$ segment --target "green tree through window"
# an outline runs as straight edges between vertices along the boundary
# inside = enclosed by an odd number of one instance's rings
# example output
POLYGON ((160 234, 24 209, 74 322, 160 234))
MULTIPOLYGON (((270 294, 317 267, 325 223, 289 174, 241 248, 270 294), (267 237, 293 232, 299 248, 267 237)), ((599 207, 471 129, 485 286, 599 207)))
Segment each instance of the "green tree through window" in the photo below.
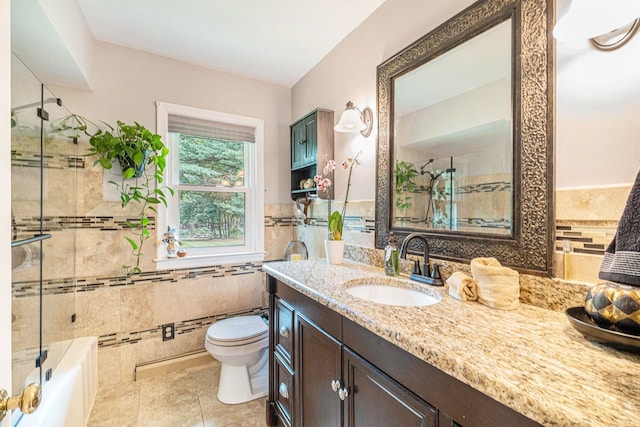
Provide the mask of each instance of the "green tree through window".
POLYGON ((245 194, 231 189, 244 187, 245 143, 185 135, 180 135, 179 146, 179 184, 186 189, 180 190, 180 239, 185 247, 228 246, 243 245, 245 233, 245 194))

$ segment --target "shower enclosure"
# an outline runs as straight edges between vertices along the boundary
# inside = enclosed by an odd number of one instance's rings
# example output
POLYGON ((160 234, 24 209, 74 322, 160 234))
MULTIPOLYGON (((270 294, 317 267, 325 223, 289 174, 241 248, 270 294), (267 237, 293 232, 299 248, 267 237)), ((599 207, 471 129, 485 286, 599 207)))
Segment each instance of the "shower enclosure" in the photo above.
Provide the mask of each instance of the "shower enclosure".
MULTIPOLYGON (((497 234, 510 234, 512 226, 512 176, 506 167, 510 160, 493 154, 487 155, 479 150, 452 156, 437 158, 427 158, 417 162, 396 160, 394 170, 394 196, 393 225, 431 230, 452 230, 472 232, 489 232, 497 234)), ((403 158, 411 158, 407 154, 403 158)))
MULTIPOLYGON (((75 316, 76 226, 74 220, 78 206, 76 169, 84 164, 84 158, 78 154, 74 140, 55 129, 56 121, 70 114, 63 106, 61 101, 36 78, 16 56, 12 55, 11 148, 12 272, 12 395, 18 395, 27 384, 37 382, 43 385, 55 375, 56 366, 73 340, 75 316)), ((20 423, 21 415, 17 409, 12 418, 15 426, 20 423)))

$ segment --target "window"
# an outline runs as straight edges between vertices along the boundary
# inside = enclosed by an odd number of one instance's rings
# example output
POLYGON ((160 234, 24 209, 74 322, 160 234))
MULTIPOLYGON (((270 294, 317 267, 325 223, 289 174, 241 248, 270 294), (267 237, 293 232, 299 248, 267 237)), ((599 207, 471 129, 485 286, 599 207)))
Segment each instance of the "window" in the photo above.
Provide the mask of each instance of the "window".
POLYGON ((157 267, 161 269, 204 266, 216 264, 262 260, 264 256, 263 153, 263 120, 161 102, 157 102, 158 132, 169 149, 165 181, 175 192, 166 209, 160 208, 158 214, 158 240, 162 240, 168 226, 176 229, 181 248, 188 252, 185 258, 168 259, 163 245, 158 245, 157 267))

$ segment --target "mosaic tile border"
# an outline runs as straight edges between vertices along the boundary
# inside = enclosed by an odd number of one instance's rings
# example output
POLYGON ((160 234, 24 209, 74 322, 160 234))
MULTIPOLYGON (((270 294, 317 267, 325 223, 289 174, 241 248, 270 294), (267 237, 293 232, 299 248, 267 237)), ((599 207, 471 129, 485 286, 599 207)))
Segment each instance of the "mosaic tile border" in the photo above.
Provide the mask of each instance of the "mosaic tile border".
MULTIPOLYGON (((509 221, 502 219, 465 218, 459 218, 456 222, 457 229, 461 230, 465 227, 484 228, 507 230, 511 230, 511 225, 509 221)), ((407 217, 397 218, 409 224, 424 224, 424 218, 407 217)), ((375 221, 373 221, 373 225, 375 225, 375 221)))
MULTIPOLYGON (((101 277, 91 278, 67 278, 43 280, 42 285, 42 295, 60 294, 76 292, 89 292, 107 288, 124 287, 150 283, 173 282, 209 276, 215 278, 238 275, 262 273, 262 263, 249 263, 222 265, 215 265, 207 267, 144 272, 138 275, 132 276, 101 277)), ((40 295, 40 283, 37 279, 28 281, 17 281, 12 284, 12 298, 18 298, 32 297, 40 295)))
MULTIPOLYGON (((511 182, 505 181, 494 181, 496 182, 477 183, 479 184, 459 185, 454 188, 454 194, 469 194, 476 193, 499 192, 512 191, 512 186, 511 182)), ((426 187, 422 185, 410 193, 414 194, 424 194, 430 190, 426 187)))
POLYGON ((555 250, 562 252, 564 248, 564 242, 568 240, 572 252, 577 253, 603 256, 606 249, 614 238, 616 232, 618 221, 568 220, 570 221, 562 220, 556 222, 555 250))
MULTIPOLYGON (((106 231, 130 230, 128 223, 135 222, 139 219, 125 216, 46 216, 42 220, 43 232, 47 233, 59 231, 85 229, 106 231)), ((39 217, 33 216, 14 218, 12 225, 14 234, 16 239, 20 239, 30 237, 35 234, 40 233, 40 221, 39 217)), ((291 227, 295 225, 295 219, 291 216, 275 217, 277 216, 265 216, 265 227, 291 227)), ((152 216, 150 216, 149 230, 156 230, 156 218, 152 216)))
MULTIPOLYGON (((140 219, 126 216, 45 216, 42 219, 43 232, 49 232, 69 230, 88 229, 105 231, 130 230, 128 223, 136 223, 140 219)), ((32 235, 40 232, 40 217, 34 216, 16 217, 12 225, 19 236, 32 235)), ((155 230, 156 226, 156 218, 153 216, 149 216, 149 229, 155 230)))
POLYGON ((505 181, 494 181, 496 182, 491 182, 469 185, 455 187, 454 192, 456 194, 485 193, 483 192, 497 192, 510 191, 512 190, 512 186, 511 182, 505 181))
MULTIPOLYGON (((174 323, 174 332, 175 336, 183 335, 199 331, 203 329, 207 329, 213 322, 227 318, 243 315, 259 315, 266 319, 268 316, 268 307, 257 307, 251 309, 209 316, 195 319, 185 320, 174 323)), ((127 345, 136 344, 146 340, 158 339, 162 339, 162 324, 155 327, 138 331, 105 334, 98 337, 98 349, 115 348, 127 345)))
MULTIPOLYGON (((361 216, 345 216, 343 227, 344 230, 355 232, 370 234, 375 232, 375 219, 361 216)), ((328 224, 326 217, 309 217, 306 224, 302 218, 293 218, 295 226, 303 226, 327 228, 328 224)))
POLYGON ((39 169, 42 162, 42 167, 46 169, 55 169, 59 170, 68 169, 85 169, 86 163, 84 156, 71 154, 52 153, 50 154, 41 155, 39 150, 36 152, 11 150, 11 166, 14 167, 35 168, 39 169))
POLYGON ((265 216, 265 220, 264 225, 266 227, 273 227, 277 226, 282 227, 290 227, 295 225, 295 219, 291 216, 285 216, 281 217, 277 216, 265 216))

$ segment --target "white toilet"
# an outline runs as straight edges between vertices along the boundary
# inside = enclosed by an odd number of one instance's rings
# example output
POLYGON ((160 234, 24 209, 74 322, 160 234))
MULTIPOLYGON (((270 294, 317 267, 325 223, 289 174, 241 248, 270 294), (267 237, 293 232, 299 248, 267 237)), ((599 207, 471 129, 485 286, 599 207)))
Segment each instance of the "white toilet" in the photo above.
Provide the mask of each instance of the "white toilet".
POLYGON ((232 317, 215 322, 208 328, 205 343, 205 347, 210 354, 221 363, 220 379, 217 398, 223 403, 230 404, 242 403, 268 395, 268 327, 264 320, 258 315, 232 317))

